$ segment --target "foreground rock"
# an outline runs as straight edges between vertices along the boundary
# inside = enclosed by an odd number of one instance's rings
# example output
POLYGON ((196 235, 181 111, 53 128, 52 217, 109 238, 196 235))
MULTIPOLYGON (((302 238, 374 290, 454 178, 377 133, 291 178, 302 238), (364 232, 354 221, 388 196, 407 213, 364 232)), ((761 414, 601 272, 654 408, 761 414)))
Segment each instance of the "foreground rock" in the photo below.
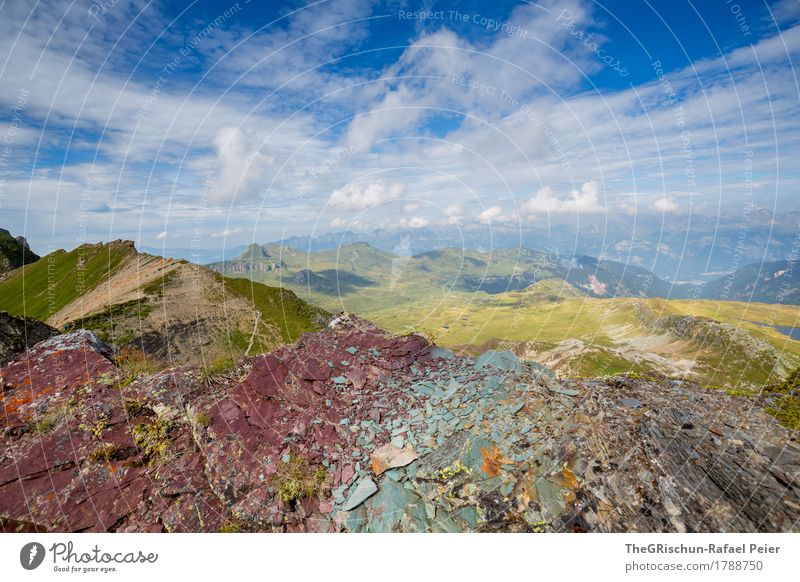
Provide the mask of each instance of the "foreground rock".
POLYGON ((356 318, 339 317, 324 331, 304 335, 298 344, 249 360, 226 377, 208 378, 195 368, 178 368, 136 380, 121 377, 108 348, 85 331, 45 340, 1 370, 5 424, 0 460, 0 522, 6 531, 666 531, 798 531, 800 451, 790 432, 746 401, 677 381, 620 379, 559 382, 545 367, 516 360, 511 353, 493 352, 477 360, 456 356, 416 336, 393 337, 356 318))

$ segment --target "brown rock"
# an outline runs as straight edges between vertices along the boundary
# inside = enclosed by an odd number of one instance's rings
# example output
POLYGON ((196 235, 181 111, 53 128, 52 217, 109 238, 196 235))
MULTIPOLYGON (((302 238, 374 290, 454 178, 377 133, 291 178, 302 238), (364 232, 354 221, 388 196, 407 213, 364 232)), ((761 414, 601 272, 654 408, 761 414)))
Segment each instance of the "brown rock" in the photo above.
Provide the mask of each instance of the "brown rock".
POLYGON ((391 443, 387 443, 374 451, 370 456, 372 469, 377 477, 389 469, 398 468, 406 466, 418 458, 412 447, 408 446, 401 449, 393 446, 391 443))

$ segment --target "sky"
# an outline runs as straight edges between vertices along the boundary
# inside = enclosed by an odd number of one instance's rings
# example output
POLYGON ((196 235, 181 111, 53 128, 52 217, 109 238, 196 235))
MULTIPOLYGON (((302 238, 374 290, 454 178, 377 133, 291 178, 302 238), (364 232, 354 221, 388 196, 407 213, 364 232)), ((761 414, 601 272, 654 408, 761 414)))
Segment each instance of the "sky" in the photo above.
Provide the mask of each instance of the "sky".
POLYGON ((39 253, 104 240, 131 239, 143 246, 215 248, 332 231, 476 224, 602 223, 610 216, 663 221, 686 215, 745 215, 753 206, 780 212, 800 209, 800 84, 794 67, 800 60, 800 0, 626 1, 461 2, 373 2, 362 0, 321 0, 317 2, 89 0, 0 1, 0 227, 25 236, 39 253))

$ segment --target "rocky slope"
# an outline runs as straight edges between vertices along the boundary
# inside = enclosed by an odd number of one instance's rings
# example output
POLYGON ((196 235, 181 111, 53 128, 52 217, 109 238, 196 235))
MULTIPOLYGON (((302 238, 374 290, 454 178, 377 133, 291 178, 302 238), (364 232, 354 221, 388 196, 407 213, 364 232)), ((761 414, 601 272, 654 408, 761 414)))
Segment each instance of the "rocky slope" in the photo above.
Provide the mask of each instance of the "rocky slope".
POLYGON ((213 377, 190 365, 140 377, 126 376, 114 362, 111 350, 89 332, 81 331, 47 339, 0 370, 5 421, 0 459, 0 522, 4 531, 798 531, 800 527, 800 451, 794 435, 748 401, 679 381, 620 377, 603 380, 557 381, 549 370, 505 352, 488 352, 476 359, 458 356, 415 335, 392 336, 355 317, 339 316, 323 331, 306 334, 294 345, 243 361, 235 371, 213 377))
POLYGON ((11 361, 17 355, 36 344, 58 333, 55 329, 34 319, 10 316, 7 312, 0 312, 0 367, 11 361))

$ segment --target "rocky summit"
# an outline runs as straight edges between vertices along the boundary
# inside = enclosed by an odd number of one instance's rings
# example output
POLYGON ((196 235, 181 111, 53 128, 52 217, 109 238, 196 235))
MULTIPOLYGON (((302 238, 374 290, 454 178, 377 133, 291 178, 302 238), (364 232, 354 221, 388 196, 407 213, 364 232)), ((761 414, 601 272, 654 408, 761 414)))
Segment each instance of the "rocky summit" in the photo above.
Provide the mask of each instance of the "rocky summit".
POLYGON ((0 524, 4 531, 116 531, 459 532, 463 531, 572 532, 800 531, 800 450, 793 434, 748 401, 683 381, 627 376, 598 380, 558 380, 552 371, 506 352, 487 352, 478 358, 461 357, 416 335, 392 336, 362 320, 342 314, 320 332, 306 333, 298 342, 266 355, 246 358, 234 370, 214 375, 191 365, 148 375, 131 374, 115 363, 115 352, 90 332, 79 331, 46 339, 18 356, 0 371, 5 422, 0 457, 0 524))

